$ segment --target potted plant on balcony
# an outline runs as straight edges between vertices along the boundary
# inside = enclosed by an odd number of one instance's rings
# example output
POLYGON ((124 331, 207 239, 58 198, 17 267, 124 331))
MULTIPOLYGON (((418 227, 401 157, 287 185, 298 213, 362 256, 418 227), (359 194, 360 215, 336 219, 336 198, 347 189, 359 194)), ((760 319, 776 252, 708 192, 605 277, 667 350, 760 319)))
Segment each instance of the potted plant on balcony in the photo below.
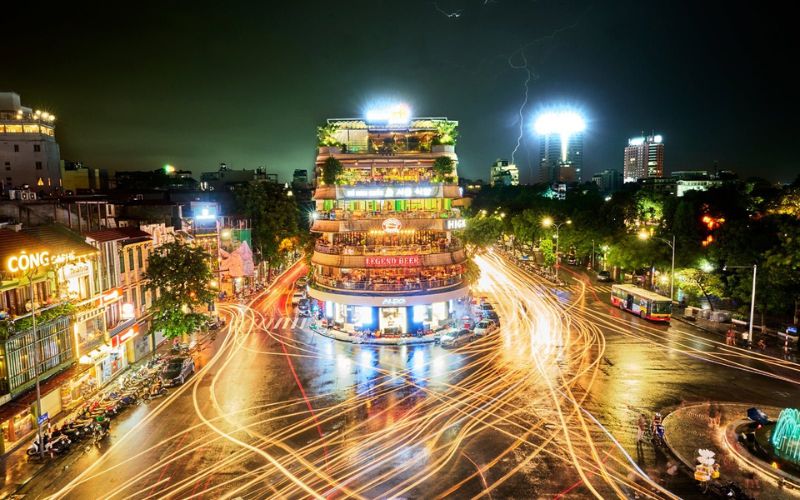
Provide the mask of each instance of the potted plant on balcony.
POLYGON ((454 153, 454 147, 458 136, 457 123, 453 121, 440 121, 435 124, 436 134, 433 140, 433 145, 432 150, 435 154, 437 152, 444 153, 454 153))
POLYGON ((441 156, 436 158, 433 165, 434 177, 434 182, 443 182, 452 183, 453 179, 454 161, 448 156, 441 156))
POLYGON ((330 156, 323 165, 322 174, 322 179, 325 185, 335 185, 339 179, 343 171, 343 167, 340 161, 332 156, 330 156))
POLYGON ((317 127, 318 145, 320 154, 331 154, 340 153, 342 150, 342 143, 338 141, 335 135, 339 127, 337 123, 330 123, 323 126, 317 127))

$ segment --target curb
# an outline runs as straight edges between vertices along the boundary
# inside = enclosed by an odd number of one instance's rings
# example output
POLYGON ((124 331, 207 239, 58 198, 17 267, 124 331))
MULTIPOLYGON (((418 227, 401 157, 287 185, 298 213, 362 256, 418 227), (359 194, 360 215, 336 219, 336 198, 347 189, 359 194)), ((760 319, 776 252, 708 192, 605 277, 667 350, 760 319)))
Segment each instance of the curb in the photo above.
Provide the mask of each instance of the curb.
POLYGON ((330 334, 328 331, 312 327, 307 327, 311 332, 316 333, 322 336, 333 340, 350 343, 356 345, 410 345, 435 343, 437 336, 432 336, 429 338, 414 338, 402 339, 398 341, 388 341, 382 342, 377 339, 365 340, 355 339, 351 336, 344 334, 340 337, 340 336, 330 334))

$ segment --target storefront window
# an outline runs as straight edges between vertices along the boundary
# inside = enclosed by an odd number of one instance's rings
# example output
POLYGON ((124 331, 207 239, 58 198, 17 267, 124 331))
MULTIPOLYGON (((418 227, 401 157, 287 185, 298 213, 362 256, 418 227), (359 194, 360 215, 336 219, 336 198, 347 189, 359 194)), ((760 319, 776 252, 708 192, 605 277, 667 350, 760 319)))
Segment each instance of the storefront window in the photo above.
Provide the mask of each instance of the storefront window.
POLYGON ((403 308, 381 308, 379 317, 380 321, 380 329, 382 333, 393 335, 404 333, 407 331, 407 323, 406 308, 402 307, 403 308))

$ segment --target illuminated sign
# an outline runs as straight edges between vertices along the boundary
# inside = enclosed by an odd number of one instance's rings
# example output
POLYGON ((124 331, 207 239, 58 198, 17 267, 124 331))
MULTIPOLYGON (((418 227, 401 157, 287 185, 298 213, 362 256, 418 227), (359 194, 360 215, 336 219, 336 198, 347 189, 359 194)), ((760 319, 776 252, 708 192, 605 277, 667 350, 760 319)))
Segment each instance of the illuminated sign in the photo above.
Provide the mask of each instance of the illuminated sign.
POLYGON ((429 197, 438 196, 439 192, 438 187, 430 186, 398 186, 396 187, 381 187, 359 188, 339 188, 337 197, 342 198, 369 199, 396 198, 429 197))
POLYGON ((116 347, 130 339, 136 336, 139 332, 138 325, 135 325, 130 328, 124 332, 111 338, 112 346, 116 347))
POLYGON ((464 219, 451 219, 446 221, 446 229, 450 230, 459 229, 464 229, 466 226, 466 220, 464 219))
POLYGON ((132 303, 123 303, 121 309, 121 319, 126 320, 133 319, 135 316, 135 309, 132 303))
POLYGON ((52 265, 58 265, 75 260, 77 258, 74 252, 64 253, 51 256, 49 251, 42 251, 29 254, 23 251, 19 254, 8 257, 6 264, 6 268, 10 273, 22 272, 52 265))
POLYGON ((365 256, 365 267, 369 268, 390 267, 418 267, 422 265, 422 260, 420 256, 416 255, 408 255, 404 256, 365 256))
POLYGON ((116 288, 104 293, 101 297, 101 301, 104 305, 115 301, 120 299, 122 295, 122 292, 120 288, 116 288))
POLYGON ((382 225, 384 232, 389 233, 395 234, 399 232, 402 225, 401 221, 395 218, 390 218, 383 221, 382 225))
POLYGON ((404 298, 386 298, 382 300, 382 305, 387 306, 398 306, 405 305, 406 303, 406 299, 404 298))
POLYGON ((376 108, 368 110, 366 114, 366 120, 370 123, 385 123, 395 125, 405 124, 409 122, 411 115, 411 111, 409 106, 403 103, 397 103, 381 108, 376 108))

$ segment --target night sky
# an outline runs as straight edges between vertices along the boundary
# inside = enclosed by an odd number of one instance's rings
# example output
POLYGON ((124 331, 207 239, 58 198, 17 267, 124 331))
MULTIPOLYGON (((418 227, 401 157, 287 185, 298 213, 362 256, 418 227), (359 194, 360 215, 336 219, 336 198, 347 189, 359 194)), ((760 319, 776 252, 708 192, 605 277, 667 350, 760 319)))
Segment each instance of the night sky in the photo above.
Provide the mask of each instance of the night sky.
POLYGON ((446 116, 460 121, 460 175, 487 178, 489 164, 498 157, 509 158, 516 142, 525 71, 508 64, 522 64, 522 47, 532 73, 522 146, 516 157, 525 181, 538 155, 530 124, 537 110, 564 103, 581 108, 588 118, 584 178, 604 168, 620 168, 627 138, 652 129, 665 137, 667 170, 719 168, 786 181, 800 173, 796 151, 796 83, 789 77, 796 62, 796 40, 790 14, 754 3, 716 2, 596 2, 483 0, 391 1, 337 2, 160 2, 152 7, 133 2, 98 11, 68 1, 50 9, 37 2, 14 2, 4 6, 0 89, 20 92, 24 105, 54 112, 63 157, 114 170, 158 168, 167 162, 195 172, 214 170, 221 161, 236 169, 264 166, 287 180, 294 168, 312 168, 317 126, 327 117, 362 116, 371 103, 387 98, 408 101, 417 116, 446 116))

